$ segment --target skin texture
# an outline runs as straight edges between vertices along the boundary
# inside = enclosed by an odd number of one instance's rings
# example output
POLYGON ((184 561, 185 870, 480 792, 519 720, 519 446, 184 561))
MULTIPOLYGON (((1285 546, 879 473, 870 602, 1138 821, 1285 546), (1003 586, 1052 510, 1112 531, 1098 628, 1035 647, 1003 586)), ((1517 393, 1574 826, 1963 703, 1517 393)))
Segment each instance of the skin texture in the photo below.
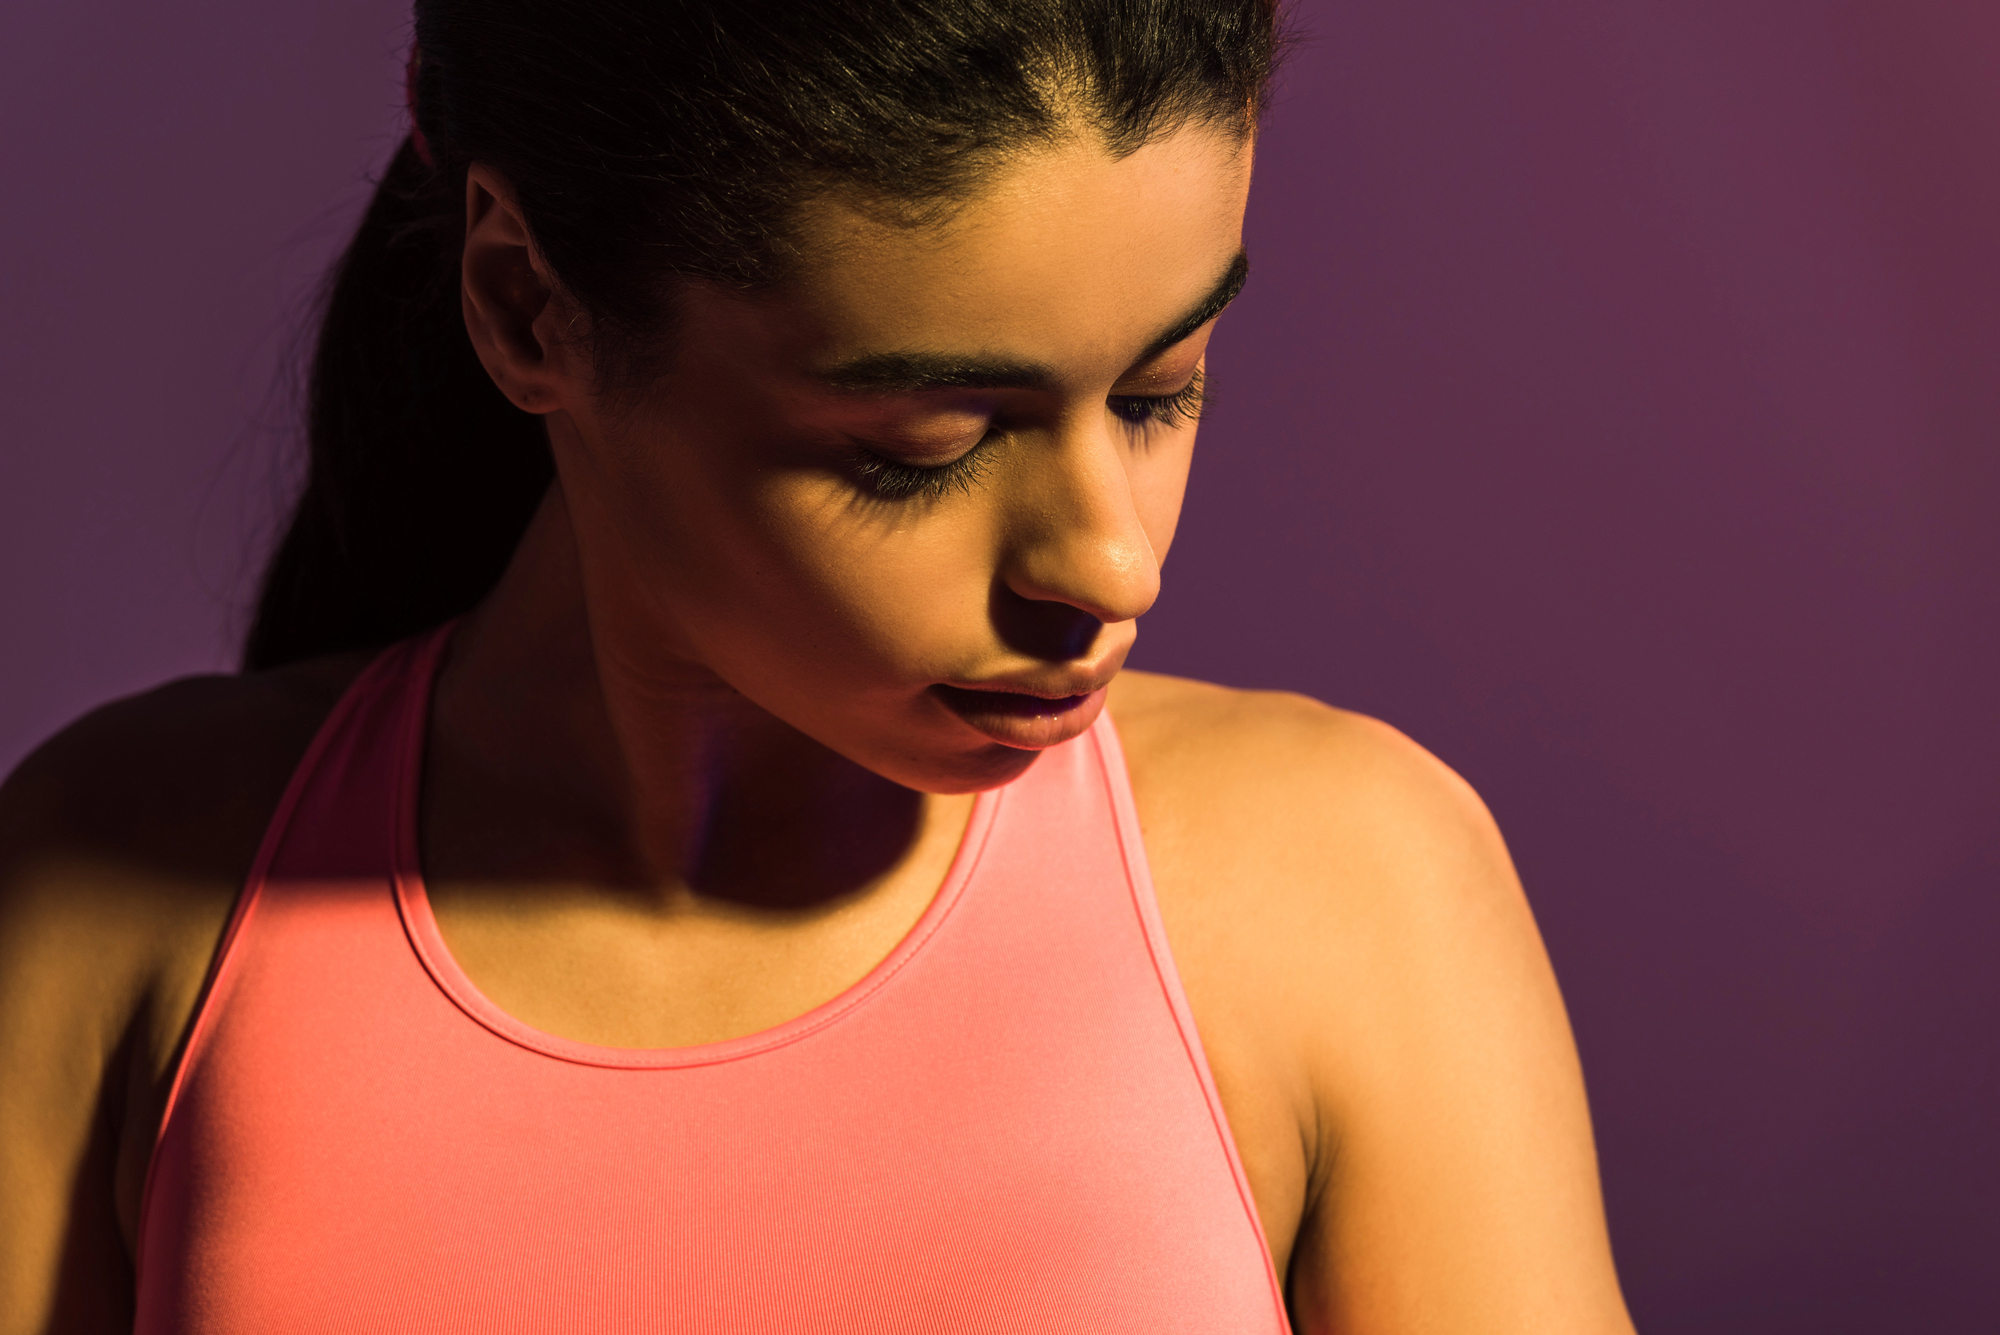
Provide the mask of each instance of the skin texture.
MULTIPOLYGON (((1120 672, 1173 537, 1196 428, 1153 404, 1198 376, 1213 322, 1164 343, 1228 289, 1249 179, 1251 145, 1219 130, 1188 126, 1115 160, 1085 132, 1002 163, 947 222, 910 230, 849 199, 815 200, 800 223, 806 260, 795 282, 750 297, 696 286, 683 298, 668 369, 639 391, 600 395, 583 314, 546 269, 496 173, 472 171, 463 295, 473 345, 505 394, 547 421, 559 478, 501 583, 461 629, 438 683, 423 792, 422 855, 441 931, 467 975, 501 1007, 536 1027, 589 1042, 652 1047, 713 1041, 769 1027, 833 997, 893 949, 936 891, 977 791, 1007 781, 1108 700, 1125 741, 1165 924, 1302 1332, 1628 1332, 1602 1222, 1583 1088, 1556 987, 1500 837, 1476 796, 1444 767, 1387 726, 1302 699, 1120 672), (1038 719, 993 720, 968 693, 999 688, 1083 700, 1038 719), (976 463, 952 485, 900 495, 897 468, 944 466, 971 451, 976 463), (913 357, 950 371, 948 387, 909 388, 913 357)), ((129 1323, 131 1246, 147 1155, 202 974, 286 773, 359 660, 346 658, 245 678, 186 681, 93 714, 31 759, 0 794, 0 1241, 0 1331, 113 1330, 129 1323)))

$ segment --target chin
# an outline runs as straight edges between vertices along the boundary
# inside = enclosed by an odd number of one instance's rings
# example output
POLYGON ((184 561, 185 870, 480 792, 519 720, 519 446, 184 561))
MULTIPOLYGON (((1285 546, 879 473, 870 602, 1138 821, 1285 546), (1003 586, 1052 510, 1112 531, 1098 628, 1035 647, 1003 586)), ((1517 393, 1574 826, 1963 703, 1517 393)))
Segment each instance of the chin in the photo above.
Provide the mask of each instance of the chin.
POLYGON ((885 777, 917 791, 939 795, 960 795, 1000 788, 1021 775, 1033 764, 1041 752, 992 743, 976 743, 966 749, 945 753, 935 750, 901 751, 885 759, 885 763, 867 766, 885 777))

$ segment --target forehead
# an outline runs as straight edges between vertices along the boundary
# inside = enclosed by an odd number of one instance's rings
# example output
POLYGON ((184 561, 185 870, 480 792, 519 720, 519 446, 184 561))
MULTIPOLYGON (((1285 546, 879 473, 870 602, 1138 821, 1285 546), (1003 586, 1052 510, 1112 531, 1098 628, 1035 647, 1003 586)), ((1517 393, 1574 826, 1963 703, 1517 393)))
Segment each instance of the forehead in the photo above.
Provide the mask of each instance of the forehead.
POLYGON ((1210 291, 1239 251, 1252 154, 1250 142, 1222 130, 1190 125, 1117 159, 1093 140, 1075 140, 1024 152, 993 172, 942 224, 903 226, 836 199, 815 200, 802 219, 801 240, 809 260, 778 300, 796 335, 798 356, 816 366, 894 351, 1001 355, 1090 375, 1118 372, 1210 291))

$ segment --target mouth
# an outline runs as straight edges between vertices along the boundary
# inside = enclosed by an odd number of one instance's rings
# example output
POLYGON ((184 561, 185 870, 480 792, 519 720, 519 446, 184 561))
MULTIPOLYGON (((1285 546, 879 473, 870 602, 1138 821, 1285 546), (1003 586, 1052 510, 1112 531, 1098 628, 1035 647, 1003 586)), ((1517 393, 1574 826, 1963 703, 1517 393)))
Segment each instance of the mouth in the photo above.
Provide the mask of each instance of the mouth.
POLYGON ((1082 693, 1052 698, 1017 689, 998 687, 973 688, 940 684, 930 687, 930 693, 967 724, 993 740, 1014 748, 1040 750, 1075 738, 1091 727, 1102 709, 1108 688, 1100 686, 1082 693))

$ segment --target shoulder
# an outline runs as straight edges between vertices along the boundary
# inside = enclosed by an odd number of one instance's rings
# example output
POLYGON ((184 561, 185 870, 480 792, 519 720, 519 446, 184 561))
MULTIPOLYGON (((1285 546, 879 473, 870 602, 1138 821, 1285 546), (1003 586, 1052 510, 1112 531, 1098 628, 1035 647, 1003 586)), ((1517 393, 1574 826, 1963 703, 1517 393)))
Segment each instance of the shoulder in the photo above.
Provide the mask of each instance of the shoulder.
POLYGON ((1238 691, 1141 674, 1112 698, 1170 942, 1223 1094, 1254 1180, 1257 1161, 1304 1160, 1291 1212, 1300 1229, 1291 1267, 1294 1298, 1332 1327, 1628 1331, 1604 1234, 1583 1085, 1561 1000, 1525 896, 1491 815, 1470 787, 1416 743, 1384 723, 1292 695, 1238 691))
POLYGON ((1295 1061, 1310 1064, 1313 1083, 1351 1087, 1352 1063, 1385 1034, 1458 1023, 1458 1016, 1494 1005, 1485 988, 1545 990, 1546 961, 1525 897, 1492 815, 1469 785, 1417 743, 1383 722, 1288 693, 1240 691, 1167 677, 1137 675, 1113 701, 1159 900, 1192 999, 1206 993, 1216 1010, 1243 1016, 1295 1061))
POLYGON ((10 1205, 0 1223, 0 1310, 62 1313, 66 1328, 117 1328, 120 1291, 130 1292, 125 1258, 136 1235, 140 1186, 177 1054, 209 963, 266 822, 300 754, 361 660, 325 660, 252 676, 190 678, 105 706, 70 726, 30 755, 0 788, 0 1181, 10 1205))
POLYGON ((0 787, 0 1002, 0 1027, 14 1029, 23 1015, 49 1018, 87 1008, 97 1025, 122 1024, 146 1005, 148 989, 166 973, 199 976, 291 768, 361 660, 342 657, 256 675, 191 677, 106 705, 74 723, 33 752, 0 787))
POLYGON ((193 676, 105 705, 73 723, 34 751, 0 787, 0 875, 16 892, 62 866, 148 874, 164 880, 198 879, 232 871, 242 859, 236 836, 260 825, 306 743, 365 659, 345 655, 258 674, 193 676))
POLYGON ((1334 900, 1353 912, 1371 895, 1388 897, 1383 910, 1417 910, 1423 897, 1491 891, 1493 873, 1512 883, 1504 846, 1486 806, 1468 784, 1424 748, 1386 723, 1293 693, 1237 690, 1172 677, 1138 673, 1121 677, 1111 700, 1151 850, 1205 864, 1223 861, 1252 867, 1274 894, 1290 890, 1305 897, 1294 909, 1334 900))
POLYGON ((1288 693, 1238 691, 1174 678, 1139 676, 1115 705, 1160 908, 1197 1019, 1224 1044, 1254 1046, 1260 1078, 1282 1083, 1310 1125, 1337 1135, 1356 1099, 1411 1075, 1400 1054, 1432 1046, 1438 1036, 1523 1004, 1545 1010, 1554 993, 1537 930, 1496 824, 1472 788, 1416 742, 1383 722, 1288 693))
POLYGON ((1362 1024, 1361 997, 1392 1000, 1397 1021, 1419 1022, 1427 1011, 1479 1001, 1461 994, 1482 975, 1473 958, 1506 955, 1533 973, 1542 968, 1540 940, 1501 835, 1485 805, 1467 783, 1417 743, 1383 722, 1290 693, 1235 690, 1171 677, 1133 673, 1112 700, 1162 909, 1184 966, 1213 977, 1193 986, 1229 987, 1233 1005, 1270 1009, 1274 1027, 1303 1021, 1314 1027, 1299 1042, 1322 1047, 1352 1021, 1362 1024))
POLYGON ((1379 1025, 1384 1015, 1362 1016, 1361 997, 1392 1003, 1397 1023, 1482 1000, 1464 994, 1490 973, 1490 956, 1509 957, 1517 977, 1545 973, 1540 939, 1499 830, 1484 803, 1466 782, 1417 743, 1383 722, 1290 693, 1245 691, 1139 673, 1112 699, 1163 914, 1186 925, 1173 945, 1199 969, 1227 979, 1240 1000, 1313 1025, 1299 1041, 1321 1048, 1350 1022, 1379 1025))
POLYGON ((243 875, 296 757, 358 663, 328 661, 256 676, 190 678, 104 706, 40 746, 0 787, 0 1196, 0 1311, 38 1313, 66 1329, 129 1329, 130 1269, 141 1184, 180 1041, 243 875))

